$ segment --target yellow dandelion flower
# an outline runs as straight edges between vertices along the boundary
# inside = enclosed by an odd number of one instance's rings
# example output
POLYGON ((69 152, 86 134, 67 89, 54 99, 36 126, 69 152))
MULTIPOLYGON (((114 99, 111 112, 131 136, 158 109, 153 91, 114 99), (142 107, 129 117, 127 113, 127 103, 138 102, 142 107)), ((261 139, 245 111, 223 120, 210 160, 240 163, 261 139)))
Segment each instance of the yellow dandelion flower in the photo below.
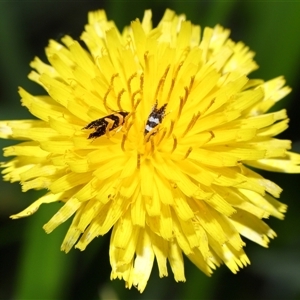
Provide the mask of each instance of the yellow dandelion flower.
POLYGON ((194 25, 183 16, 167 10, 157 27, 152 28, 151 11, 146 11, 142 21, 135 20, 121 34, 112 21, 108 21, 103 10, 89 13, 88 22, 81 37, 86 47, 66 35, 60 44, 52 39, 46 49, 49 65, 36 58, 31 64, 33 70, 28 77, 43 87, 48 95, 35 96, 20 88, 21 103, 38 119, 0 122, 0 137, 22 140, 19 144, 4 149, 4 156, 15 156, 3 165, 4 180, 21 183, 23 192, 32 189, 48 189, 47 193, 21 212, 10 217, 17 219, 35 213, 41 204, 62 201, 63 205, 44 227, 47 234, 71 217, 73 221, 60 248, 67 253, 74 246, 83 251, 94 238, 111 232, 109 255, 112 268, 111 279, 123 279, 128 287, 135 286, 140 292, 144 291, 156 258, 160 277, 167 276, 167 259, 176 281, 185 281, 183 254, 208 276, 223 262, 234 273, 250 262, 244 251, 242 236, 265 247, 276 234, 262 219, 272 216, 283 219, 287 206, 277 201, 281 191, 280 187, 256 173, 255 168, 290 173, 300 173, 300 155, 288 151, 291 147, 291 141, 275 139, 275 136, 287 128, 288 120, 285 110, 266 113, 272 106, 290 92, 282 76, 269 81, 248 78, 248 74, 257 68, 252 52, 242 42, 236 43, 229 39, 230 31, 218 25, 213 28, 205 27, 201 35, 199 26, 194 25))

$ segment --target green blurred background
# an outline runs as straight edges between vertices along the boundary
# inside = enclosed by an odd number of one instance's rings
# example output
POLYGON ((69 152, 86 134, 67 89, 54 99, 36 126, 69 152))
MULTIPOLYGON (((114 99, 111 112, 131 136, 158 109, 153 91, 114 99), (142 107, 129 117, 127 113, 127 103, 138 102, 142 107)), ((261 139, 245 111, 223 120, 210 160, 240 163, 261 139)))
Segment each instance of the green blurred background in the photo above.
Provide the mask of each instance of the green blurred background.
MULTIPOLYGON (((224 266, 216 270, 211 278, 206 277, 186 259, 186 283, 176 283, 170 270, 168 278, 159 279, 156 265, 143 295, 133 288, 129 290, 125 289, 123 280, 110 281, 110 268, 108 256, 109 236, 101 237, 92 242, 84 253, 74 249, 67 255, 60 251, 60 246, 70 222, 65 223, 48 236, 41 228, 59 208, 59 204, 44 205, 31 217, 14 221, 10 220, 9 216, 20 211, 39 196, 38 192, 21 193, 20 185, 1 182, 0 221, 0 299, 300 299, 300 194, 299 183, 300 175, 287 175, 263 172, 263 175, 279 184, 284 190, 280 201, 287 203, 289 207, 285 221, 271 219, 266 221, 279 235, 270 245, 269 250, 247 241, 246 251, 252 264, 234 275, 224 266)), ((33 94, 44 93, 38 86, 27 79, 27 75, 30 71, 29 63, 36 55, 45 60, 44 49, 50 38, 58 40, 66 33, 78 39, 87 20, 87 11, 103 8, 107 11, 108 18, 113 19, 120 29, 135 18, 142 18, 144 9, 152 8, 154 24, 159 21, 167 7, 184 14, 194 23, 204 26, 213 26, 218 23, 231 29, 231 38, 236 41, 241 40, 257 53, 255 58, 260 66, 259 70, 251 74, 252 78, 270 79, 283 74, 294 91, 280 103, 278 108, 286 107, 291 120, 289 129, 280 136, 294 141, 294 151, 300 152, 299 139, 299 129, 300 115, 299 107, 300 45, 300 1, 294 1, 160 1, 156 0, 124 1, 0 1, 0 119, 30 118, 30 114, 20 105, 17 87, 22 86, 33 94)), ((0 146, 3 147, 13 143, 0 140, 0 146)))

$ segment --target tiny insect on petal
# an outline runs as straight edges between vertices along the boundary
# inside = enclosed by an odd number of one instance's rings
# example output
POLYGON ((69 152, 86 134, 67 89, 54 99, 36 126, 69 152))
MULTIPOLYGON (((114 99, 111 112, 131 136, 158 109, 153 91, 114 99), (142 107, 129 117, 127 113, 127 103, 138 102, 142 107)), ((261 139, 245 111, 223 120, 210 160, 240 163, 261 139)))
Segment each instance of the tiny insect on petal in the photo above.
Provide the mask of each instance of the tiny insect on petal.
POLYGON ((106 133, 108 131, 112 131, 112 130, 120 128, 125 123, 125 119, 128 115, 130 113, 126 112, 116 112, 116 113, 109 115, 106 116, 102 118, 95 120, 91 122, 82 129, 94 129, 94 133, 93 131, 88 137, 88 139, 96 138, 100 137, 106 133))
POLYGON ((161 123, 165 115, 165 112, 167 104, 164 104, 162 107, 158 108, 157 107, 157 101, 148 117, 144 132, 144 135, 146 135, 161 123))

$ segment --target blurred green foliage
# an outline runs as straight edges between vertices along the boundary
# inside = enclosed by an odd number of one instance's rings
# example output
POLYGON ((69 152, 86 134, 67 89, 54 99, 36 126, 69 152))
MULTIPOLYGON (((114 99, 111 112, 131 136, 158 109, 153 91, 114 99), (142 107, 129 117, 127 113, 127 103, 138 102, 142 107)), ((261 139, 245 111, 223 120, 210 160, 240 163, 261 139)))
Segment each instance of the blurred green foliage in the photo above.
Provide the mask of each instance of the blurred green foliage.
MULTIPOLYGON (((19 184, 1 183, 2 196, 0 203, 0 299, 7 299, 260 299, 300 299, 300 230, 298 214, 300 210, 299 197, 299 175, 289 175, 264 173, 263 175, 279 184, 284 190, 281 200, 290 206, 285 222, 274 219, 268 221, 279 237, 271 242, 271 248, 267 250, 247 241, 246 251, 253 264, 234 276, 223 266, 215 272, 211 278, 207 278, 190 262, 186 261, 186 283, 175 283, 170 270, 168 278, 159 279, 156 265, 145 292, 140 295, 134 288, 130 290, 124 289, 124 282, 118 280, 111 282, 109 278, 110 270, 108 254, 109 236, 98 238, 81 254, 77 249, 66 255, 58 250, 69 224, 65 223, 48 236, 43 232, 42 225, 47 222, 58 208, 58 204, 47 205, 40 208, 39 212, 27 219, 12 221, 8 216, 21 210, 38 197, 38 193, 32 192, 21 194, 19 184)), ((256 60, 261 68, 251 76, 267 80, 280 75, 286 76, 288 85, 293 86, 293 93, 280 102, 279 108, 286 107, 291 118, 290 127, 281 137, 294 140, 294 150, 300 153, 299 138, 299 98, 300 8, 300 1, 196 1, 172 0, 116 1, 4 1, 0 0, 0 119, 30 118, 30 114, 20 105, 16 87, 21 86, 33 93, 44 93, 41 89, 26 78, 30 70, 29 63, 35 55, 45 59, 44 48, 51 37, 58 40, 65 34, 78 38, 86 22, 88 11, 102 8, 106 9, 109 19, 114 19, 120 30, 134 18, 142 18, 144 9, 152 8, 155 25, 159 20, 167 7, 184 14, 194 23, 204 26, 213 26, 218 23, 231 29, 231 38, 236 41, 241 40, 257 53, 256 60)), ((12 143, 8 141, 0 141, 1 148, 12 143)))

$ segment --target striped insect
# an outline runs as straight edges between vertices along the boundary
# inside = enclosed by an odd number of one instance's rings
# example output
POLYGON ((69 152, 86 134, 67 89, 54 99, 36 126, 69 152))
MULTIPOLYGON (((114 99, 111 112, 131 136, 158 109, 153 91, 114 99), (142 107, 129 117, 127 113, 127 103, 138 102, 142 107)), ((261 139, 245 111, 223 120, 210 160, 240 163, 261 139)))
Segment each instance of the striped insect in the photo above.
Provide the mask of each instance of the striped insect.
POLYGON ((130 114, 129 113, 120 111, 121 112, 116 112, 112 114, 108 115, 104 117, 91 122, 82 129, 94 129, 94 132, 90 133, 88 137, 88 139, 94 139, 102 136, 105 134, 109 134, 107 133, 116 129, 117 129, 118 132, 122 127, 125 122, 126 117, 130 114))
POLYGON ((159 108, 157 108, 158 103, 156 102, 152 109, 152 110, 148 117, 145 128, 144 133, 144 135, 147 135, 149 132, 156 133, 155 128, 156 127, 160 124, 165 116, 165 112, 167 104, 165 104, 159 108))

